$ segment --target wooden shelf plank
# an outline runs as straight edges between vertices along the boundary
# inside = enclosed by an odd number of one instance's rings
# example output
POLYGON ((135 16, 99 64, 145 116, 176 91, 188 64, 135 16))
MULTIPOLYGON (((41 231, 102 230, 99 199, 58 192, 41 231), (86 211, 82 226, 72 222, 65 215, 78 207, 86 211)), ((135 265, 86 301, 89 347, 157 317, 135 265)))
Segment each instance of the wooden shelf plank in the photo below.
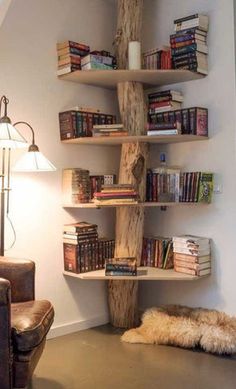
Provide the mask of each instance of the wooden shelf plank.
POLYGON ((66 140, 61 141, 66 144, 71 144, 98 145, 119 145, 125 143, 138 142, 142 142, 158 144, 158 143, 162 144, 179 143, 184 142, 203 141, 209 139, 209 138, 205 136, 189 135, 167 135, 163 136, 134 136, 112 137, 113 136, 107 137, 84 137, 66 140))
MULTIPOLYGON (((92 203, 85 203, 69 204, 65 204, 64 203, 63 208, 76 208, 93 209, 108 208, 112 208, 128 206, 128 207, 132 206, 147 207, 159 207, 168 206, 166 207, 173 206, 195 206, 200 205, 200 204, 200 203, 194 202, 144 202, 144 203, 132 204, 126 204, 128 203, 120 204, 99 205, 92 203)), ((201 205, 202 205, 204 204, 202 202, 201 205)))
POLYGON ((177 83, 199 79, 203 78, 206 76, 187 70, 153 70, 143 69, 141 70, 85 70, 83 71, 79 70, 57 77, 61 80, 76 82, 83 84, 91 85, 105 88, 110 89, 115 89, 118 83, 128 81, 134 81, 143 83, 145 89, 155 86, 159 86, 177 83))
POLYGON ((105 276, 105 269, 79 274, 73 273, 65 271, 62 273, 66 276, 72 277, 85 280, 131 280, 150 281, 154 280, 167 281, 196 281, 207 276, 202 277, 194 276, 186 274, 176 272, 172 269, 166 270, 148 267, 142 267, 138 269, 138 274, 136 277, 132 276, 121 276, 117 277, 113 276, 105 276))

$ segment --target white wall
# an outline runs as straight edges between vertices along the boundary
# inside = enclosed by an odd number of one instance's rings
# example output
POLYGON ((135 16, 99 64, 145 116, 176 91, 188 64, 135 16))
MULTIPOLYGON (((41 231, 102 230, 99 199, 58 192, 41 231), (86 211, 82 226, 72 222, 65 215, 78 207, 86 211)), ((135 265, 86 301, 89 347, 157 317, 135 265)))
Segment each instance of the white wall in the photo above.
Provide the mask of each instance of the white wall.
MULTIPOLYGON (((187 171, 195 170, 212 171, 216 173, 216 181, 223 185, 223 193, 215 196, 212 205, 187 206, 172 208, 162 213, 157 210, 151 210, 147 215, 149 232, 168 235, 188 233, 206 236, 212 238, 212 247, 213 273, 211 277, 195 282, 143 282, 140 292, 141 305, 145 307, 163 303, 178 303, 219 309, 236 315, 236 290, 235 277, 236 271, 235 248, 236 206, 235 199, 236 193, 235 114, 235 85, 233 0, 145 0, 144 36, 144 48, 149 49, 168 43, 169 36, 173 31, 173 19, 199 12, 206 13, 210 16, 210 26, 208 42, 209 48, 209 75, 205 79, 172 86, 184 93, 184 107, 201 106, 209 108, 209 141, 168 146, 168 158, 170 163, 180 165, 187 171)), ((153 161, 158 162, 157 147, 152 149, 153 161)))
MULTIPOLYGON (((86 220, 99 223, 100 234, 113 235, 113 210, 76 210, 68 212, 61 208, 61 170, 66 167, 86 167, 93 173, 111 173, 116 172, 118 150, 114 148, 102 147, 73 146, 61 144, 59 136, 58 113, 66 108, 80 105, 96 107, 105 112, 115 113, 116 101, 114 92, 67 82, 59 81, 56 77, 57 58, 56 53, 56 42, 68 39, 86 43, 93 49, 101 49, 112 50, 112 38, 114 34, 114 3, 102 0, 13 0, 0 32, 0 76, 1 94, 6 94, 10 100, 9 115, 13 121, 26 120, 34 127, 36 134, 36 142, 42 151, 56 166, 58 170, 54 173, 22 174, 14 174, 12 180, 11 207, 11 215, 17 234, 16 245, 5 254, 9 256, 30 258, 36 261, 37 270, 36 283, 36 293, 38 298, 50 299, 55 307, 56 315, 54 327, 64 327, 65 331, 105 322, 107 317, 106 297, 104 283, 84 281, 66 278, 62 275, 63 267, 62 236, 63 223, 75 220, 86 220)), ((21 132, 30 141, 29 130, 22 125, 21 132)), ((13 235, 7 224, 7 247, 13 235)))

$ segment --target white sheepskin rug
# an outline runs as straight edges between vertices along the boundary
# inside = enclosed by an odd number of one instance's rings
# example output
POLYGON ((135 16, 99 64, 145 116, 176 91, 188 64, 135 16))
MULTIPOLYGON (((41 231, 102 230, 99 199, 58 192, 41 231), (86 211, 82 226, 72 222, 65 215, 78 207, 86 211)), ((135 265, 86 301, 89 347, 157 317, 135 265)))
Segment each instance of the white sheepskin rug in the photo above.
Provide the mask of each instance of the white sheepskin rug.
POLYGON ((222 312, 200 308, 191 308, 183 306, 173 305, 169 305, 158 308, 152 308, 146 311, 142 318, 142 323, 140 327, 126 331, 121 338, 122 342, 136 343, 153 344, 170 345, 188 348, 200 347, 207 352, 221 354, 231 354, 236 353, 236 317, 231 317, 222 312))

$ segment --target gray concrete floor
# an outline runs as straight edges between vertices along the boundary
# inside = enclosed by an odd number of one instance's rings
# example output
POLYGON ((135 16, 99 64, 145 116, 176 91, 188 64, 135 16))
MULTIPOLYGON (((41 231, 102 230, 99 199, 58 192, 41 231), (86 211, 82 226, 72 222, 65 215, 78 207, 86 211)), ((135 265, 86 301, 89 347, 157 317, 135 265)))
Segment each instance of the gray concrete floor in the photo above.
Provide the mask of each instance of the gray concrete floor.
POLYGON ((120 342, 121 331, 106 325, 57 338, 48 341, 43 355, 34 374, 30 389, 128 389, 132 388, 141 389, 236 389, 236 357, 221 357, 194 350, 188 350, 172 347, 152 345, 133 345, 120 342))

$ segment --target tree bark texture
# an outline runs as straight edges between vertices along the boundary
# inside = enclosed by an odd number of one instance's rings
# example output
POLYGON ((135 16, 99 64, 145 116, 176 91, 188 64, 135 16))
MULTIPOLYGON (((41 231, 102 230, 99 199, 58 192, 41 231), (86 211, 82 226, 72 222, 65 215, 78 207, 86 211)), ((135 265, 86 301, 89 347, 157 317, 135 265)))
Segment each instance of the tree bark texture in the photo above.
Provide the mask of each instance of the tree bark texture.
MULTIPOLYGON (((119 257, 132 256, 137 258, 138 264, 140 264, 142 246, 144 219, 144 208, 136 206, 125 206, 116 209, 116 238, 115 257, 119 257)), ((143 4, 143 0, 118 0, 118 12, 117 33, 115 39, 116 56, 119 69, 128 69, 128 45, 129 41, 141 41, 142 14, 143 4)), ((128 328, 137 325, 138 316, 137 311, 138 281, 112 280, 108 282, 108 298, 111 324, 117 327, 128 328)), ((124 126, 130 135, 141 135, 145 134, 145 127, 147 114, 142 84, 135 82, 122 82, 118 84, 118 98, 121 118, 124 126)), ((140 200, 144 202, 146 187, 146 168, 148 153, 148 145, 145 143, 131 142, 122 144, 119 178, 119 184, 132 184, 139 194, 140 200)))

